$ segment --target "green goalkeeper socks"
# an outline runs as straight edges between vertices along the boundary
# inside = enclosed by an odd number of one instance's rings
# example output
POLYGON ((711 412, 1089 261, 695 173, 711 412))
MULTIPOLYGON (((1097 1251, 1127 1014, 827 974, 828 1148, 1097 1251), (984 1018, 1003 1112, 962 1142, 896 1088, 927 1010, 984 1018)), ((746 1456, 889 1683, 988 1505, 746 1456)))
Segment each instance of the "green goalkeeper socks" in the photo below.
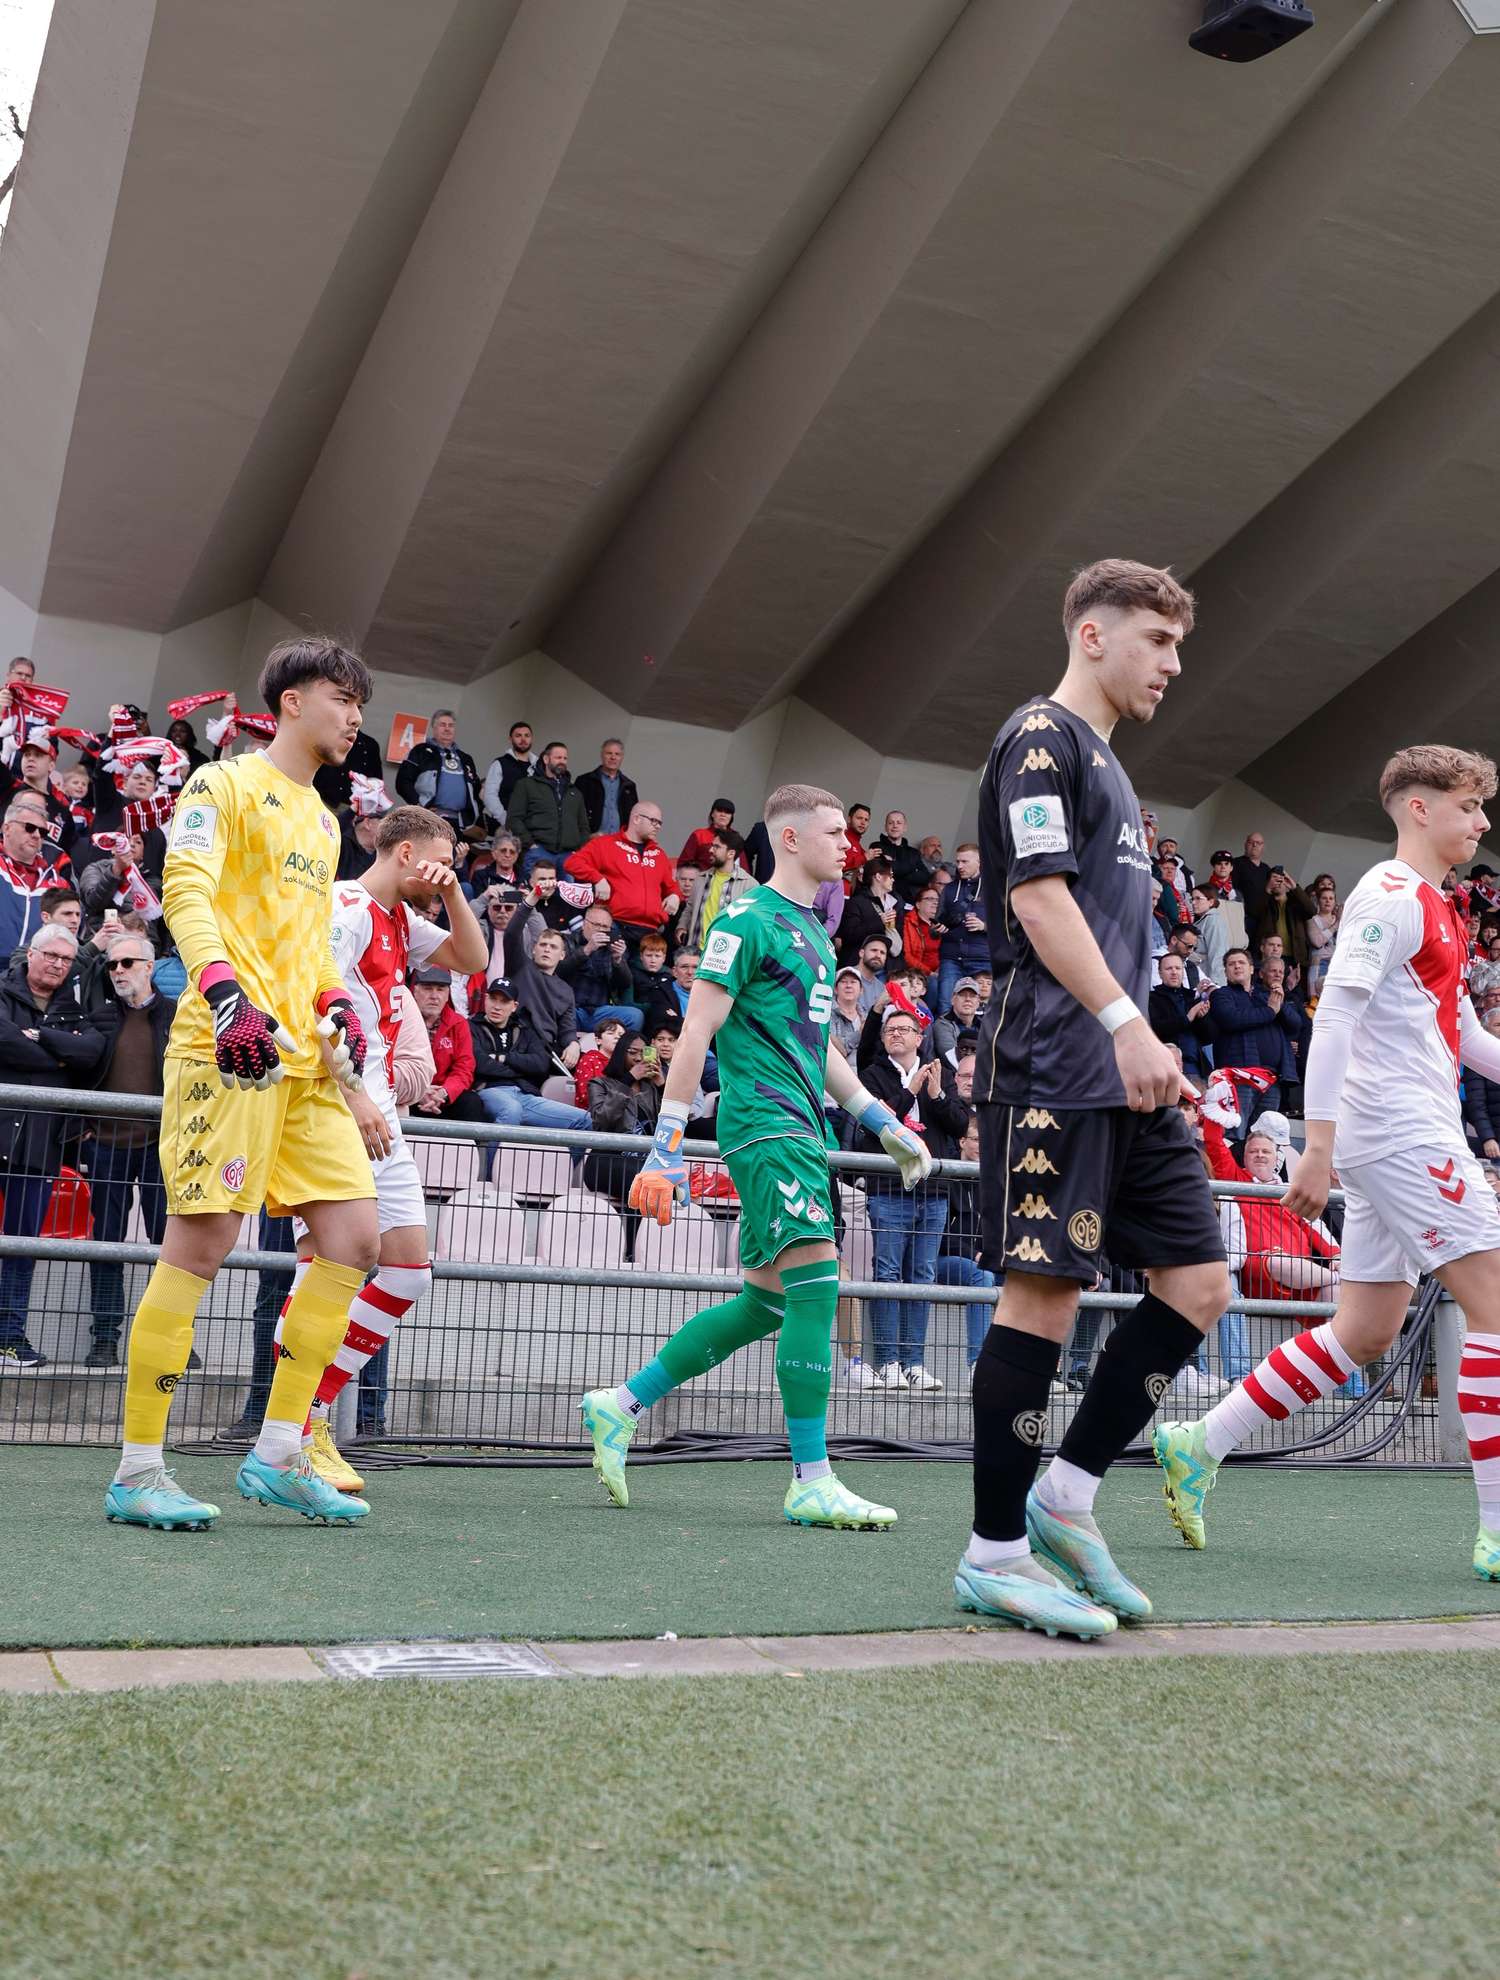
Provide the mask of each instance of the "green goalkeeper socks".
POLYGON ((777 1351, 776 1371, 795 1464, 819 1464, 826 1459, 825 1426, 832 1369, 831 1340, 838 1299, 839 1273, 835 1258, 783 1270, 785 1309, 777 1351))
POLYGON ((650 1407, 676 1387, 707 1372, 741 1348, 776 1331, 783 1323, 783 1297, 747 1283, 735 1298, 698 1311, 665 1343, 658 1356, 630 1377, 625 1386, 641 1407, 650 1407))

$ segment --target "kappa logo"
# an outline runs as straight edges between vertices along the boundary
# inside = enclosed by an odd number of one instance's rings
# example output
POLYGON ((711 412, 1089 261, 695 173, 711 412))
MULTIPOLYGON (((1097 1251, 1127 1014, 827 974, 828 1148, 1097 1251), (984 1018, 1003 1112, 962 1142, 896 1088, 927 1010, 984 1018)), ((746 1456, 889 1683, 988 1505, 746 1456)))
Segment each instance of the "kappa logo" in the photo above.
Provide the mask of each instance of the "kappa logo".
POLYGON ((1098 1213, 1090 1208, 1073 1213, 1068 1222, 1067 1229, 1070 1240, 1078 1249, 1089 1252, 1097 1251, 1102 1238, 1102 1221, 1098 1213))
POLYGON ((1058 767, 1056 761, 1047 749, 1033 747, 1028 750, 1017 774, 1044 770, 1055 771, 1058 767))
POLYGON ((1014 1417, 1012 1426, 1014 1435, 1021 1443, 1037 1448, 1041 1446, 1045 1432, 1046 1411, 1038 1409, 1021 1411, 1014 1417))
POLYGON ((1165 1374, 1157 1373, 1148 1376, 1145 1380, 1144 1386, 1153 1408, 1159 1406, 1163 1396, 1170 1385, 1171 1377, 1165 1374))
POLYGON ((205 1194, 203 1185, 195 1181, 184 1187, 179 1193, 180 1200, 187 1202, 203 1201, 205 1194))
POLYGON ((1040 731, 1048 731, 1057 732, 1057 726, 1046 714, 1039 710, 1032 710, 1020 726, 1020 733, 1034 733, 1040 731))
POLYGON ((1060 1173, 1040 1148, 1028 1147, 1020 1161, 1013 1168, 1012 1173, 1025 1173, 1031 1175, 1056 1175, 1060 1173))
POLYGON ((1092 752, 1091 761, 1091 767, 1102 768, 1107 766, 1106 759, 1096 747, 1092 752))
POLYGON ((198 1148, 188 1149, 179 1166, 185 1169, 193 1170, 207 1166, 210 1159, 198 1148))
POLYGON ((268 791, 263 794, 262 803, 265 808, 281 810, 285 808, 280 799, 272 791, 268 791))
POLYGON ((220 1178, 225 1187, 233 1193, 237 1193, 244 1185, 247 1169, 247 1158, 242 1155, 232 1159, 224 1164, 220 1171, 220 1178))
POLYGON ((1023 1263, 1051 1262, 1049 1255, 1038 1239, 1030 1234, 1021 1239, 1019 1243, 1008 1250, 1005 1255, 1014 1258, 1023 1263))
POLYGON ((189 1119, 185 1125, 185 1132, 190 1135, 200 1135, 206 1133, 209 1129, 210 1124, 206 1117, 200 1114, 189 1119))
POLYGON ((1027 1110, 1017 1124, 1025 1130, 1036 1131, 1059 1128, 1060 1124, 1049 1111, 1032 1107, 1027 1110))
POLYGON ((196 1081, 190 1085, 187 1096, 190 1103, 202 1102, 212 1098, 213 1088, 210 1083, 202 1081, 196 1081))
POLYGON ((1029 1192, 1016 1207, 1017 1215, 1033 1221, 1045 1219, 1056 1221, 1055 1215, 1041 1195, 1029 1192))

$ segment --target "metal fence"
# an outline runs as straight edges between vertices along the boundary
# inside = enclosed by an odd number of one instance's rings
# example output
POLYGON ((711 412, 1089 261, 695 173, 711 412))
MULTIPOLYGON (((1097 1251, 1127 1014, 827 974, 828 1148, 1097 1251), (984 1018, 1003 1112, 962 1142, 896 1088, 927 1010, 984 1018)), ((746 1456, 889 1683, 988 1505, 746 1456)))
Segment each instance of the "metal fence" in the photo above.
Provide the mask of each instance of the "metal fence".
MULTIPOLYGON (((665 1231, 624 1211, 625 1191, 649 1144, 639 1137, 432 1122, 413 1116, 405 1129, 423 1176, 436 1284, 339 1403, 338 1436, 367 1438, 359 1461, 433 1452, 472 1462, 558 1461, 583 1450, 576 1403, 583 1389, 626 1379, 698 1307, 737 1291, 738 1204, 712 1144, 687 1145, 696 1199, 665 1231)), ((121 1433, 126 1328, 153 1260, 164 1208, 154 1158, 157 1100, 0 1086, 0 1112, 32 1119, 33 1166, 0 1168, 0 1348, 20 1333, 47 1361, 33 1369, 0 1355, 0 1441, 112 1445, 121 1433)), ((829 1429, 832 1449, 963 1458, 970 1444, 969 1369, 996 1299, 993 1290, 889 1279, 870 1220, 868 1182, 889 1160, 831 1153, 842 1275, 829 1429), (873 1303, 912 1301, 927 1315, 925 1364, 941 1388, 871 1387, 873 1303)), ((1458 1318, 1433 1289, 1415 1302, 1403 1337, 1386 1361, 1248 1447, 1249 1457, 1429 1464, 1462 1459, 1453 1400, 1458 1318), (1443 1413, 1432 1371, 1435 1353, 1446 1377, 1443 1413)), ((270 1387, 274 1325, 291 1280, 290 1222, 252 1217, 198 1315, 194 1365, 176 1392, 170 1435, 176 1446, 253 1436, 270 1387)), ((635 1450, 642 1456, 743 1456, 785 1447, 770 1339, 678 1390, 653 1412, 635 1450)), ((1240 1298, 1162 1402, 1163 1415, 1195 1416, 1278 1342, 1334 1308, 1325 1300, 1240 1298)), ((1086 1293, 1050 1401, 1047 1446, 1059 1441, 1115 1314, 1134 1304, 1141 1282, 1116 1270, 1086 1293)), ((974 1164, 939 1164, 945 1186, 974 1179, 974 1164)), ((1276 1195, 1277 1188, 1214 1184, 1219 1196, 1276 1195)))

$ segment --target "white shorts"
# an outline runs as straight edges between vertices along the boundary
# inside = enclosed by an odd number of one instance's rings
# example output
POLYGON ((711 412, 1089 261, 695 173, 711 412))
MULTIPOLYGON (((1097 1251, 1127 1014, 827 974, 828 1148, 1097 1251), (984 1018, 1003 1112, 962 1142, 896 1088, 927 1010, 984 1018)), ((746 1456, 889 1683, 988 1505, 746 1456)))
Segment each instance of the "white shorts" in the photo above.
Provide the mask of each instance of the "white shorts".
MULTIPOLYGON (((379 1231, 382 1235, 391 1229, 415 1226, 426 1227, 426 1211, 422 1177, 398 1128, 391 1154, 371 1163, 376 1192, 379 1231)), ((299 1240, 307 1234, 307 1227, 301 1219, 293 1216, 294 1238, 299 1240)))
POLYGON ((1338 1170, 1347 1199, 1339 1270, 1344 1281, 1382 1283, 1403 1280, 1414 1286, 1420 1274, 1476 1252, 1500 1249, 1500 1206, 1479 1162, 1471 1155, 1447 1147, 1399 1149, 1375 1162, 1338 1170))

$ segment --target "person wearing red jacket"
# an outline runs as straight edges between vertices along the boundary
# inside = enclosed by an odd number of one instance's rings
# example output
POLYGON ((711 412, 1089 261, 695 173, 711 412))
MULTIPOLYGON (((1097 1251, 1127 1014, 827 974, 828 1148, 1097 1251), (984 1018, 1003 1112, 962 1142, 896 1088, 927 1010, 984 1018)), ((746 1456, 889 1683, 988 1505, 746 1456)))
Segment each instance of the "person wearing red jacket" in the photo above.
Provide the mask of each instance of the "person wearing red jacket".
POLYGON ((705 871, 711 870, 713 863, 711 849, 714 838, 722 831, 732 828, 736 809, 732 800, 722 798, 714 801, 710 809, 708 824, 690 833, 677 862, 678 866, 689 865, 705 871))
POLYGON ((607 903, 615 922, 633 951, 644 934, 660 932, 682 906, 672 861, 657 842, 663 819, 659 806, 643 800, 633 807, 624 832, 595 837, 567 858, 566 869, 573 879, 593 884, 595 901, 607 903))
MULTIPOLYGON (((1232 1206, 1243 1228, 1243 1263, 1239 1263, 1240 1246, 1232 1232, 1229 1245, 1231 1265, 1238 1268, 1241 1293, 1247 1298, 1281 1300, 1330 1296, 1337 1285, 1340 1248, 1320 1225, 1311 1223, 1272 1198, 1243 1198, 1232 1206)), ((1260 1184, 1276 1181, 1278 1149, 1269 1135, 1252 1130, 1245 1142, 1245 1165, 1235 1160, 1226 1140, 1227 1117, 1234 1111, 1232 1084, 1236 1073, 1221 1071, 1210 1081, 1200 1111, 1204 1149, 1212 1173, 1218 1180, 1260 1184)))
POLYGON ((870 807, 861 803, 855 803, 849 807, 846 818, 846 852, 844 862, 844 886, 846 895, 851 895, 858 881, 860 870, 871 856, 862 843, 864 833, 869 827, 871 820, 870 807))
POLYGON ((929 887, 922 890, 913 906, 908 908, 902 919, 902 949, 906 964, 921 971, 930 982, 937 979, 940 963, 940 935, 935 925, 939 896, 937 889, 929 887))
POLYGON ((448 970, 428 967, 413 972, 411 979, 412 994, 426 1029, 433 1060, 433 1077, 424 1094, 415 1100, 413 1110, 416 1114, 482 1121, 488 1119, 473 1089, 475 1070, 474 1046, 467 1021, 454 1009, 451 999, 451 979, 448 970))

